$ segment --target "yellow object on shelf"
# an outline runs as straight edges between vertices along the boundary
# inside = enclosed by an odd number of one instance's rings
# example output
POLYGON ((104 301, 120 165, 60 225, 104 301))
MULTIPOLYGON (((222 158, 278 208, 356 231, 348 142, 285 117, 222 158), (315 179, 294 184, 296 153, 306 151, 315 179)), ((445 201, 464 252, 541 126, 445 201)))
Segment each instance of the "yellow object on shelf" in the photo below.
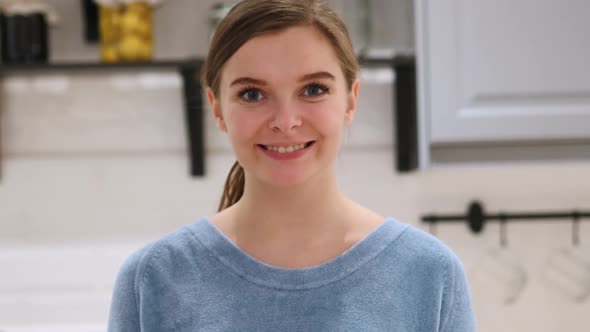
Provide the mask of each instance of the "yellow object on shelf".
POLYGON ((127 3, 99 4, 99 15, 101 54, 101 60, 104 62, 148 61, 152 59, 153 43, 153 9, 148 2, 138 1, 140 2, 127 3))

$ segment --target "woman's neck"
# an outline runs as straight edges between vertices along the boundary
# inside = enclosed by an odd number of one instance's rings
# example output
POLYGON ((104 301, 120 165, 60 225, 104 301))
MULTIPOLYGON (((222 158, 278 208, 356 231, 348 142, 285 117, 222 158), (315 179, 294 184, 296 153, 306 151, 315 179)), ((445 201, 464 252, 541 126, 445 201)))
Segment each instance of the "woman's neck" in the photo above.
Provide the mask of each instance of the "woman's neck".
POLYGON ((297 187, 279 188, 262 184, 247 180, 244 194, 240 201, 212 217, 213 221, 228 238, 251 255, 265 262, 287 267, 310 266, 333 258, 340 254, 384 222, 382 217, 364 208, 345 197, 338 189, 334 178, 327 178, 322 181, 313 181, 297 187))
POLYGON ((330 218, 342 210, 344 198, 338 189, 334 175, 318 179, 311 179, 305 183, 296 186, 280 187, 270 185, 253 180, 247 181, 244 189, 244 193, 237 207, 237 213, 241 222, 263 224, 266 229, 273 230, 273 228, 284 230, 289 229, 293 231, 313 229, 326 223, 326 218, 330 218))

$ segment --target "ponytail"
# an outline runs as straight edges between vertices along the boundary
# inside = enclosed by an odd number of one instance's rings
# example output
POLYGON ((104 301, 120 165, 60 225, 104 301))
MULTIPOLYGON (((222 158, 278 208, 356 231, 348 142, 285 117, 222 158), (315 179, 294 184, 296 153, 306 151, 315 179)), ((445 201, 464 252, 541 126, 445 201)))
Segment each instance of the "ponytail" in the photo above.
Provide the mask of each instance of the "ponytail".
POLYGON ((224 186, 224 190, 221 198, 219 206, 218 211, 219 212, 235 204, 243 195, 245 182, 244 171, 240 164, 236 161, 232 167, 229 173, 224 186))

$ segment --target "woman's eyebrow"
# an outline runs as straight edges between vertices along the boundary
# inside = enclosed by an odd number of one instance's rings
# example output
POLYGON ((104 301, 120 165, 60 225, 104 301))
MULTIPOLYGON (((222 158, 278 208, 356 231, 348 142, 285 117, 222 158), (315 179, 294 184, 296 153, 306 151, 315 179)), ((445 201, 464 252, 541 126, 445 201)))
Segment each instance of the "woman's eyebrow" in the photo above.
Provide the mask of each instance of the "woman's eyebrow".
POLYGON ((316 72, 304 75, 299 79, 299 82, 305 81, 313 79, 325 79, 336 80, 335 76, 328 72, 324 71, 319 71, 321 72, 316 72))
MULTIPOLYGON (((301 82, 313 79, 325 79, 336 80, 335 76, 328 72, 324 71, 319 71, 321 72, 316 72, 308 74, 302 76, 298 81, 301 82)), ((268 84, 263 80, 257 79, 250 77, 239 77, 231 82, 230 87, 236 85, 251 84, 264 86, 268 84)))
POLYGON ((262 85, 266 85, 266 83, 265 81, 249 77, 240 77, 231 82, 230 87, 235 85, 244 84, 251 84, 262 85))

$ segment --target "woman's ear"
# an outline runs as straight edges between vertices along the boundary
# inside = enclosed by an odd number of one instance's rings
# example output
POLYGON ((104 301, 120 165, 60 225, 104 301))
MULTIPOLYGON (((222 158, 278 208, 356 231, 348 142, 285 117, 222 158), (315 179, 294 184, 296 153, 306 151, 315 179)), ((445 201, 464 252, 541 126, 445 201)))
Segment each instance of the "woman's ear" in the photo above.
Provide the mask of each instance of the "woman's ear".
POLYGON ((207 87, 206 91, 208 100, 218 127, 221 131, 227 132, 227 128, 221 111, 221 107, 219 102, 216 98, 214 93, 210 87, 207 87))
POLYGON ((356 106, 357 104, 360 85, 360 81, 361 80, 357 79, 353 82, 348 98, 347 109, 345 115, 345 124, 349 126, 352 122, 354 118, 354 114, 356 111, 356 106))

